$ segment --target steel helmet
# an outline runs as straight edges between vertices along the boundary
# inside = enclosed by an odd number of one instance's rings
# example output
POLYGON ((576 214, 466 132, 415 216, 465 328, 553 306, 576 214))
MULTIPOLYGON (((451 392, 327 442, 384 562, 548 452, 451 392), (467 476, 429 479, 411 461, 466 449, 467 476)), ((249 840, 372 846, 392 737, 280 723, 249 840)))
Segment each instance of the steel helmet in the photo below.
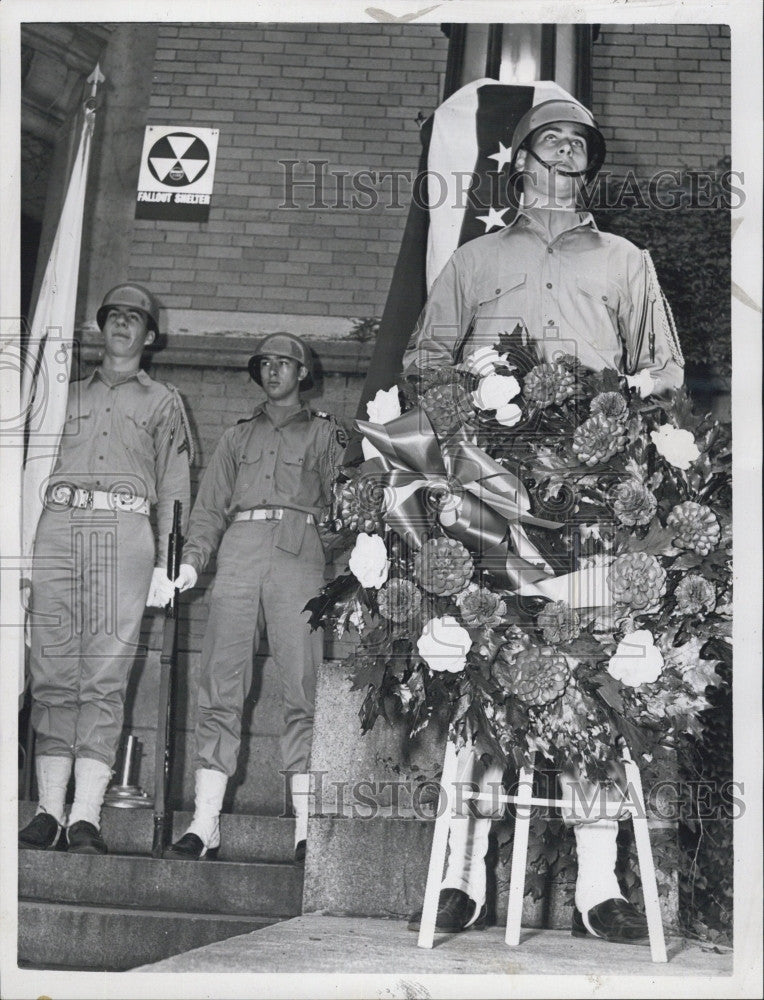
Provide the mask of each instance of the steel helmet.
POLYGON ((301 338, 289 333, 274 333, 266 336, 259 344, 255 352, 249 360, 248 367, 251 378, 262 386, 259 362, 264 357, 269 355, 291 359, 296 361, 307 369, 308 374, 300 381, 300 389, 306 390, 312 387, 314 370, 311 350, 301 338))
POLYGON ((512 139, 512 157, 510 165, 510 173, 516 172, 516 158, 521 149, 528 150, 532 137, 539 128, 557 122, 580 125, 585 129, 589 161, 584 173, 587 181, 592 180, 604 162, 606 149, 604 139, 595 120, 589 111, 577 101, 558 98, 539 103, 523 115, 515 128, 512 139))
POLYGON ((140 285, 132 283, 123 283, 114 287, 106 293, 101 306, 97 311, 96 318, 99 329, 103 329, 107 314, 110 308, 115 307, 134 309, 144 314, 147 321, 148 328, 158 334, 159 304, 155 297, 146 289, 140 285))

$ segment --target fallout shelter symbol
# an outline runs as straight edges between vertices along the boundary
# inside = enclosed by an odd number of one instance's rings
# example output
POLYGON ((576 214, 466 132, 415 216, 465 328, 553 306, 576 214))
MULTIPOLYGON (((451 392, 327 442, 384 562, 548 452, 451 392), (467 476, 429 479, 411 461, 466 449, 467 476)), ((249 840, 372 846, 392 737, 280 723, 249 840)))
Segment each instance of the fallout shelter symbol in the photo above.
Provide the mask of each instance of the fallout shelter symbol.
POLYGON ((174 132, 166 135, 159 139, 151 148, 148 155, 148 166, 153 177, 165 186, 174 187, 188 186, 203 175, 209 165, 210 155, 206 145, 198 136, 184 132, 174 132))

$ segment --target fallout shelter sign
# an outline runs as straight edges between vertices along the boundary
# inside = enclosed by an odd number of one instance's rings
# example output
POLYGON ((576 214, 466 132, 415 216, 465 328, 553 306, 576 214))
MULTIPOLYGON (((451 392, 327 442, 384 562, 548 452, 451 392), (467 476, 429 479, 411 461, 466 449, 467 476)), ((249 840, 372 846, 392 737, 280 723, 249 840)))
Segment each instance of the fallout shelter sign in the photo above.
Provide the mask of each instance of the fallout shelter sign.
POLYGON ((138 184, 135 218, 188 221, 207 221, 212 193, 219 130, 184 126, 146 126, 138 184))

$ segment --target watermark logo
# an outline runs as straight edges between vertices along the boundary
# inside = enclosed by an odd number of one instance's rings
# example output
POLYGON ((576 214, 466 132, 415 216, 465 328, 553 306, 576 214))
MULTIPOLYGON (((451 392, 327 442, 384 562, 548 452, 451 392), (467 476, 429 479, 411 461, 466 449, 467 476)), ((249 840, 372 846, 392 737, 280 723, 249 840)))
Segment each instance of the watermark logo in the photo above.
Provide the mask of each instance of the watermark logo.
MULTIPOLYGON (((317 159, 281 159, 281 200, 277 208, 284 210, 324 210, 357 211, 400 210, 411 204, 428 211, 444 208, 485 213, 486 230, 506 224, 506 206, 518 204, 524 176, 534 178, 536 171, 531 169, 511 175, 507 172, 453 171, 447 174, 432 169, 423 172, 369 168, 349 172, 327 160, 317 159)), ((624 175, 602 170, 590 183, 579 186, 579 207, 588 210, 619 210, 626 209, 672 211, 684 209, 739 209, 745 203, 744 172, 722 168, 713 170, 663 169, 649 175, 639 175, 631 170, 624 175)))

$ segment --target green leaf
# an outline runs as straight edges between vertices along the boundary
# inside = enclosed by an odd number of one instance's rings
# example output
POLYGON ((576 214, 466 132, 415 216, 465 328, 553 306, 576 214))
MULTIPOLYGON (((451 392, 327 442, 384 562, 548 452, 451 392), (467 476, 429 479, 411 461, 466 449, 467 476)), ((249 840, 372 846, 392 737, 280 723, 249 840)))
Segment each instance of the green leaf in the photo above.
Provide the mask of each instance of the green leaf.
POLYGON ((599 683, 597 689, 598 693, 604 702, 621 715, 624 711, 624 706, 619 683, 613 678, 609 676, 599 683))
POLYGON ((591 657, 601 657, 607 652, 603 648, 603 644, 591 635, 583 633, 578 638, 565 644, 561 649, 565 654, 580 658, 591 657))
POLYGON ((616 728, 624 738, 634 758, 637 759, 645 753, 649 752, 650 742, 646 732, 640 727, 632 723, 623 716, 619 716, 616 723, 616 728))
POLYGON ((654 518, 650 525, 649 530, 642 539, 625 531, 618 531, 616 537, 616 544, 619 552, 645 552, 655 555, 674 555, 677 551, 673 543, 675 535, 673 530, 662 527, 658 519, 654 518))
POLYGON ((351 677, 351 690, 362 690, 370 686, 375 689, 380 689, 386 670, 386 665, 382 657, 372 656, 362 656, 356 662, 356 667, 351 677))
POLYGON ((703 558, 695 553, 691 552, 686 552, 675 560, 671 565, 671 569, 676 570, 687 570, 697 568, 703 560, 703 558))

